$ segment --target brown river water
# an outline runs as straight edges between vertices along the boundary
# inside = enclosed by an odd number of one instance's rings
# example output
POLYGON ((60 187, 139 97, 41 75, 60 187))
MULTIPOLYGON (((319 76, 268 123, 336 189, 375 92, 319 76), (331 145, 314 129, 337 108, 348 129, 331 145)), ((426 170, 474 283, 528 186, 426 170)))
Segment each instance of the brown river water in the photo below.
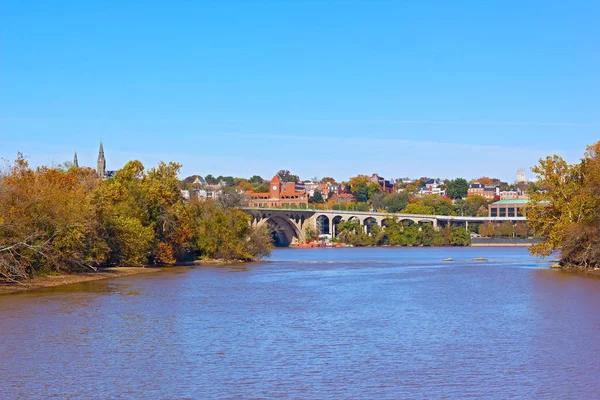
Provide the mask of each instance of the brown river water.
POLYGON ((480 398, 499 399, 600 399, 600 280, 572 275, 549 269, 549 262, 529 256, 522 248, 277 249, 266 262, 226 267, 173 268, 167 271, 0 296, 0 398, 141 399, 269 398, 452 399, 480 398), (489 261, 473 262, 475 257, 484 257, 489 261), (454 262, 440 261, 451 256, 454 262))

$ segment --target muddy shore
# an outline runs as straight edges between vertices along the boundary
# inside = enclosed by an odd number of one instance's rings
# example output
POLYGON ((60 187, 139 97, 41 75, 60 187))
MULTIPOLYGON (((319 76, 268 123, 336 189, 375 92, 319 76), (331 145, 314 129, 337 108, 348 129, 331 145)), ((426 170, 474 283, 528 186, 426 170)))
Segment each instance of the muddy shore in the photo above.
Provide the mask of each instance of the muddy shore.
POLYGON ((17 283, 11 282, 4 282, 0 281, 0 295, 3 294, 20 292, 44 288, 71 284, 113 278, 150 273, 160 271, 160 268, 138 268, 116 267, 99 270, 98 272, 76 273, 65 275, 38 277, 17 283))

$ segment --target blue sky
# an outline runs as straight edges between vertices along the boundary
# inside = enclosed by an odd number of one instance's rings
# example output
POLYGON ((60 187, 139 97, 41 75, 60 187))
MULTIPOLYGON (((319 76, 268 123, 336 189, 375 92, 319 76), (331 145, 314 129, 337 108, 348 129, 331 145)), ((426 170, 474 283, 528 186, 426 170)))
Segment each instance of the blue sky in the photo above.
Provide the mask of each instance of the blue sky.
POLYGON ((278 169, 288 169, 304 178, 332 176, 342 180, 359 173, 378 173, 387 177, 475 177, 488 174, 513 182, 517 168, 529 168, 545 155, 556 153, 575 163, 587 145, 600 139, 600 34, 598 1, 306 1, 130 1, 126 2, 64 1, 35 2, 3 0, 0 9, 0 157, 13 160, 18 150, 26 154, 34 165, 58 163, 71 159, 76 148, 81 164, 95 165, 99 140, 104 140, 108 169, 117 169, 129 159, 139 159, 148 167, 162 160, 183 163, 182 175, 201 174, 271 177, 278 169))

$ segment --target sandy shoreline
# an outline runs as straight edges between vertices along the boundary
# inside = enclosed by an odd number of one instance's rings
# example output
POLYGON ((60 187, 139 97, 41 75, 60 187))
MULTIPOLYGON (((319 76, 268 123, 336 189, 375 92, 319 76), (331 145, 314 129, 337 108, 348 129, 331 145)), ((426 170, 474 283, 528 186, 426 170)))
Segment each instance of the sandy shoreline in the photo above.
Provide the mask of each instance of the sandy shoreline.
POLYGON ((38 289, 91 281, 121 277, 149 273, 160 271, 160 268, 138 268, 116 267, 112 268, 103 269, 97 272, 82 273, 78 273, 56 276, 48 276, 35 278, 24 281, 19 284, 7 282, 0 282, 0 294, 14 293, 38 289))

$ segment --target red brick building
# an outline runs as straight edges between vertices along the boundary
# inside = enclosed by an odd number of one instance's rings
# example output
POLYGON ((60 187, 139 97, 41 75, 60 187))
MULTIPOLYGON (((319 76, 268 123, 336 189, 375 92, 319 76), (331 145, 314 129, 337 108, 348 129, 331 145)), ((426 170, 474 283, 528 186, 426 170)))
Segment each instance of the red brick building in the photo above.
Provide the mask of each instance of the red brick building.
POLYGON ((394 185, 388 180, 385 180, 382 176, 381 178, 378 174, 374 174, 369 178, 371 182, 376 183, 378 184, 383 192, 390 193, 394 193, 395 191, 394 185))
POLYGON ((308 196, 305 189, 304 184, 295 182, 282 182, 278 176, 274 176, 271 181, 269 187, 269 192, 261 193, 250 191, 246 192, 246 194, 249 198, 249 207, 281 207, 285 206, 292 207, 302 207, 308 205, 308 196))
POLYGON ((497 185, 486 185, 478 183, 474 183, 469 185, 467 197, 475 195, 481 196, 487 199, 494 199, 495 197, 500 195, 500 187, 497 185))

